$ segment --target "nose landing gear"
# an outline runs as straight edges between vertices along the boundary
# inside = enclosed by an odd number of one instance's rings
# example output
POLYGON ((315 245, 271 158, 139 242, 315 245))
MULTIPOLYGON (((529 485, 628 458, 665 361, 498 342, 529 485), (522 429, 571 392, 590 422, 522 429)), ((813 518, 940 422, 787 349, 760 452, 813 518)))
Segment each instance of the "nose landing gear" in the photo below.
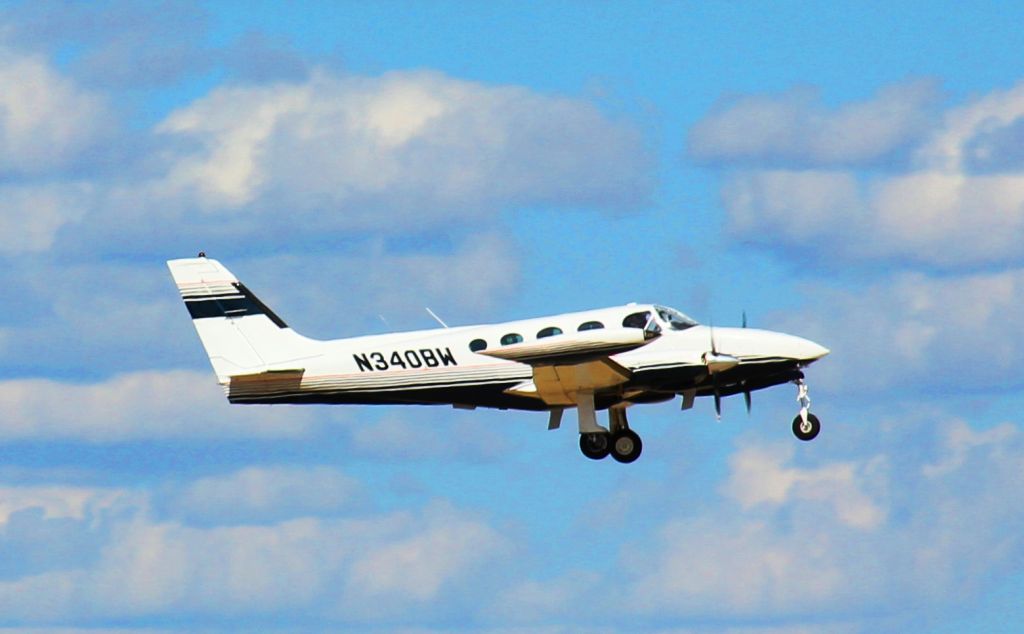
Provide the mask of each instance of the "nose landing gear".
POLYGON ((809 411, 811 401, 808 392, 808 387, 802 378, 793 381, 798 387, 797 401, 800 403, 800 410, 798 415, 794 419, 792 425, 792 429, 795 436, 802 441, 809 441, 814 439, 820 433, 821 427, 819 419, 809 411))

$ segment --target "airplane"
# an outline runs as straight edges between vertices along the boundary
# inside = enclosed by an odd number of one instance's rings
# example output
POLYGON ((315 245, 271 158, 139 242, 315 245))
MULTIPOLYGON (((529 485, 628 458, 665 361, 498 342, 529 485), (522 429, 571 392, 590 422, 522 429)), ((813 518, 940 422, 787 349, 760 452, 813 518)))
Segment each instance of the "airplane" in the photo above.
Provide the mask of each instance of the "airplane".
POLYGON ((657 304, 632 304, 493 324, 440 328, 319 341, 299 335, 220 263, 200 252, 198 257, 171 260, 167 263, 218 379, 231 404, 314 404, 449 405, 460 409, 491 408, 548 412, 548 429, 559 429, 564 410, 576 407, 581 451, 588 459, 612 458, 621 463, 633 463, 642 453, 642 438, 630 428, 625 410, 633 405, 666 401, 682 396, 682 410, 692 409, 696 397, 712 397, 719 419, 723 397, 742 393, 749 413, 753 391, 791 382, 797 384, 800 409, 791 426, 797 439, 814 440, 822 426, 810 409, 810 400, 802 369, 829 353, 828 349, 810 340, 782 333, 745 327, 733 328, 703 326, 677 310, 657 304), (598 410, 608 410, 608 427, 597 424, 598 410))

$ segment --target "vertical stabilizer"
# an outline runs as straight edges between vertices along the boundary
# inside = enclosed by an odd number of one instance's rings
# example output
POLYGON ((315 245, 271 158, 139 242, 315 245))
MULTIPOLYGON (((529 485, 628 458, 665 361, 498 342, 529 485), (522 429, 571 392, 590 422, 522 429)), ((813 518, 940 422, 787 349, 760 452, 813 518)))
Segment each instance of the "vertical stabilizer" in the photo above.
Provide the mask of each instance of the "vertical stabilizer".
POLYGON ((290 363, 316 355, 315 342, 297 334, 218 261, 203 257, 167 261, 168 266, 220 383, 227 384, 233 376, 246 375, 280 369, 290 363))

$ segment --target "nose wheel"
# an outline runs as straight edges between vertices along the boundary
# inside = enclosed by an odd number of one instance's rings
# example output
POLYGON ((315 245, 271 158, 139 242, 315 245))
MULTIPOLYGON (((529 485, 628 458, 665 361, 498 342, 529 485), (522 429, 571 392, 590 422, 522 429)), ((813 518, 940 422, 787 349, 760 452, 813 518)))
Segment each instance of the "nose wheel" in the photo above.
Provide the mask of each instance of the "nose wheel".
POLYGON ((803 441, 808 441, 812 440, 820 433, 821 427, 819 419, 814 414, 808 413, 806 419, 799 415, 794 418, 792 428, 794 435, 799 439, 803 441))
POLYGON ((800 410, 798 415, 794 419, 792 425, 792 429, 795 436, 802 441, 810 441, 817 437, 821 430, 821 425, 819 419, 809 411, 811 401, 808 391, 808 387, 802 378, 793 381, 798 387, 798 391, 797 400, 800 405, 800 410))

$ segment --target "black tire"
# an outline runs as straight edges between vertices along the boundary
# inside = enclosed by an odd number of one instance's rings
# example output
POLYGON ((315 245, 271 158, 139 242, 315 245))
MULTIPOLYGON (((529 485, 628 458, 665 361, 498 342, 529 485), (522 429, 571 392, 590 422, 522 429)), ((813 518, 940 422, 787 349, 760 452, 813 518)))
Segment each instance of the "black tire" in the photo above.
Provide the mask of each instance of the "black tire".
POLYGON ((600 460, 608 456, 611 448, 610 435, 604 432, 597 432, 593 433, 584 433, 580 435, 580 448, 582 453, 588 458, 595 460, 600 460))
POLYGON ((614 434, 611 440, 610 447, 610 453, 615 460, 621 463, 630 463, 636 460, 641 455, 642 449, 642 442, 640 438, 636 433, 629 429, 623 429, 614 434))
POLYGON ((794 435, 799 439, 803 441, 810 441, 817 437, 821 429, 821 425, 819 420, 814 414, 808 413, 807 419, 808 425, 808 430, 803 429, 802 419, 799 415, 794 418, 792 428, 794 435))

